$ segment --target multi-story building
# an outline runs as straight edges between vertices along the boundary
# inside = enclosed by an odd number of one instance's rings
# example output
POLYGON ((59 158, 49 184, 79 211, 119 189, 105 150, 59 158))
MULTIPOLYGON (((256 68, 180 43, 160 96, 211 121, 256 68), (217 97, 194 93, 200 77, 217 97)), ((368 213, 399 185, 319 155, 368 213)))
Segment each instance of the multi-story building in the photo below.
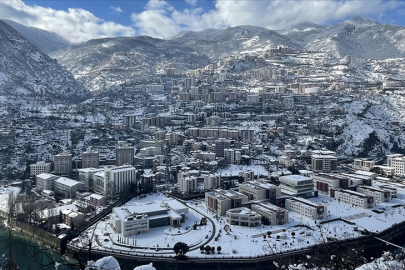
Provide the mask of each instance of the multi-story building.
POLYGON ((279 177, 280 185, 279 187, 282 189, 282 193, 284 193, 288 195, 301 197, 306 198, 312 197, 315 195, 314 192, 314 186, 313 179, 311 178, 299 175, 286 175, 288 176, 283 176, 279 177))
POLYGON ((255 139, 254 134, 254 130, 250 129, 246 129, 248 130, 241 130, 240 133, 241 137, 241 141, 244 143, 252 143, 255 139))
POLYGON ((221 176, 217 174, 210 174, 208 175, 204 175, 204 188, 207 189, 217 189, 221 187, 221 176))
POLYGON ((330 196, 330 190, 332 189, 336 189, 340 187, 341 187, 341 183, 342 179, 332 174, 316 174, 312 176, 312 178, 314 183, 314 187, 321 193, 330 196))
POLYGON ((340 202, 345 203, 354 207, 362 208, 365 209, 367 208, 371 208, 375 206, 375 201, 373 197, 371 196, 367 196, 364 194, 357 192, 349 190, 337 189, 338 190, 332 190, 331 195, 331 196, 340 202))
POLYGON ((135 127, 137 120, 137 116, 135 115, 124 115, 123 118, 123 123, 126 129, 131 129, 135 127))
POLYGON ((319 203, 313 202, 309 200, 297 197, 291 197, 285 200, 285 208, 289 211, 295 212, 303 216, 314 219, 322 219, 326 217, 326 211, 327 213, 326 207, 319 203))
POLYGON ((206 192, 205 195, 205 203, 207 208, 211 211, 220 216, 225 215, 227 210, 234 208, 238 208, 242 206, 242 203, 247 202, 248 200, 247 196, 238 192, 231 190, 214 190, 216 191, 206 192))
POLYGON ((260 215, 246 207, 241 207, 239 208, 229 209, 226 213, 226 223, 230 225, 234 225, 251 227, 255 227, 260 225, 261 223, 261 215, 260 215))
POLYGON ((179 139, 179 133, 175 132, 169 132, 171 133, 166 133, 165 135, 165 139, 170 145, 174 145, 178 143, 179 139))
POLYGON ((264 223, 268 222, 268 225, 280 225, 287 224, 288 222, 288 210, 279 207, 270 203, 267 203, 263 202, 261 203, 253 204, 251 205, 251 209, 260 215, 265 219, 264 223))
POLYGON ((337 171, 337 157, 332 155, 312 155, 311 158, 311 164, 312 170, 316 171, 317 172, 333 172, 337 171))
POLYGON ((365 186, 358 186, 357 188, 357 192, 360 192, 367 196, 369 196, 373 197, 376 204, 387 202, 391 201, 391 192, 387 190, 382 189, 377 187, 365 186))
POLYGON ((405 175, 405 159, 404 155, 400 154, 394 154, 390 155, 387 155, 387 167, 393 167, 395 170, 395 175, 397 175, 401 176, 405 175))
POLYGON ((103 169, 90 168, 87 168, 83 169, 78 169, 79 175, 79 181, 83 183, 87 189, 93 189, 94 178, 94 174, 98 172, 102 172, 105 170, 103 169))
POLYGON ((241 171, 237 174, 244 179, 242 180, 244 181, 250 181, 254 180, 254 171, 252 170, 247 170, 243 171, 241 171))
POLYGON ((276 197, 281 196, 281 190, 279 187, 269 183, 267 183, 263 181, 247 181, 240 184, 239 185, 239 192, 247 196, 248 196, 248 200, 267 200, 272 203, 276 203, 276 197))
POLYGON ((54 173, 59 175, 70 174, 72 170, 72 155, 67 151, 63 151, 63 152, 59 154, 54 156, 54 173))
POLYGON ((77 190, 78 191, 83 191, 84 189, 84 184, 80 182, 68 178, 62 177, 60 177, 54 181, 54 190, 55 194, 60 194, 64 196, 66 198, 75 198, 77 190))
POLYGON ((374 167, 375 165, 375 161, 364 159, 366 158, 362 158, 358 159, 354 159, 353 164, 353 166, 354 168, 363 170, 368 171, 374 167))
POLYGON ((140 149, 140 152, 141 156, 154 156, 161 155, 162 153, 162 151, 160 147, 149 146, 151 147, 147 147, 140 149))
POLYGON ((128 146, 125 142, 118 142, 118 146, 116 149, 116 164, 117 166, 128 165, 133 165, 134 163, 134 147, 132 147, 128 146))
POLYGON ((53 190, 54 181, 60 177, 47 173, 42 173, 36 176, 36 190, 38 191, 49 190, 53 190))
POLYGON ((36 176, 42 173, 49 173, 51 170, 51 163, 45 163, 45 161, 38 161, 37 163, 33 164, 30 165, 30 176, 36 176))
POLYGON ((231 141, 223 138, 221 138, 215 141, 215 153, 217 157, 224 157, 225 153, 224 152, 225 149, 227 149, 231 148, 231 141))
POLYGON ((99 166, 99 152, 93 151, 91 149, 87 149, 87 151, 83 152, 82 155, 82 168, 98 168, 99 166))
POLYGON ((383 190, 391 192, 390 193, 391 199, 396 198, 397 198, 397 189, 391 186, 383 184, 383 185, 376 186, 379 188, 383 190))
POLYGON ((85 223, 85 215, 82 213, 81 212, 68 209, 61 211, 62 213, 62 218, 64 223, 69 226, 73 226, 77 228, 85 223))
POLYGON ((127 165, 121 166, 104 166, 104 173, 103 190, 102 195, 112 198, 116 198, 126 192, 130 189, 132 185, 136 183, 136 170, 133 166, 127 165))

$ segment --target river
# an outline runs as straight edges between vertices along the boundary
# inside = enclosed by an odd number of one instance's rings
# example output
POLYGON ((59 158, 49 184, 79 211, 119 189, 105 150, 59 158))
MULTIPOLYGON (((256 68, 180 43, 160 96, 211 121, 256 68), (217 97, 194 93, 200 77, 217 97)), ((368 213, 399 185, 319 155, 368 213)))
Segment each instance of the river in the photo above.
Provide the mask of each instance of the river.
MULTIPOLYGON (((53 255, 54 261, 60 261, 60 257, 55 255, 51 253, 42 252, 38 253, 37 260, 35 258, 32 253, 38 252, 39 246, 35 244, 27 238, 17 235, 13 235, 11 243, 11 253, 13 261, 16 263, 21 270, 38 270, 42 269, 47 270, 54 270, 55 266, 48 257, 53 255), (38 263, 39 261, 43 264, 52 263, 52 265, 47 266, 43 266, 38 263)), ((4 269, 5 264, 7 263, 9 250, 8 238, 8 234, 7 230, 3 225, 4 220, 0 219, 0 269, 4 269)), ((66 267, 60 267, 59 270, 65 270, 70 268, 65 266, 66 267)))

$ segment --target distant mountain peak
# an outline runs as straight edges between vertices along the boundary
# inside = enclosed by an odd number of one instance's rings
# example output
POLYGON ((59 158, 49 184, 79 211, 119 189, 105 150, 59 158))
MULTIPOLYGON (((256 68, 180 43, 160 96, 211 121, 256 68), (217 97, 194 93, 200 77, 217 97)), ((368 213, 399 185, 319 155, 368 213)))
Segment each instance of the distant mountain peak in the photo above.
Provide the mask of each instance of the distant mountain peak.
POLYGON ((11 20, 6 19, 2 19, 2 21, 9 25, 17 31, 23 36, 40 49, 47 54, 58 50, 63 49, 70 45, 70 44, 67 40, 55 33, 38 28, 24 25, 11 20))
POLYGON ((327 27, 323 25, 321 25, 307 21, 306 21, 292 25, 291 29, 303 30, 308 28, 321 29, 327 27))
POLYGON ((363 25, 381 25, 380 23, 374 20, 369 19, 361 17, 362 16, 355 16, 346 21, 350 22, 363 25))

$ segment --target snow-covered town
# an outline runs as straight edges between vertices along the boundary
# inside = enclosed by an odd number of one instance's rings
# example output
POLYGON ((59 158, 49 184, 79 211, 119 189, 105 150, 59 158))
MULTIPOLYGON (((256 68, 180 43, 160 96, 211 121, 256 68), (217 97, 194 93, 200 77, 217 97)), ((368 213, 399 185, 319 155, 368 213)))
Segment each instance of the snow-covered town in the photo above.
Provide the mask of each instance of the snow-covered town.
POLYGON ((56 43, 50 35, 11 21, 0 21, 0 171, 0 217, 5 231, 26 236, 57 251, 63 260, 54 265, 59 268, 76 259, 80 269, 102 269, 101 264, 117 270, 121 261, 134 260, 143 269, 150 269, 164 262, 180 264, 219 263, 218 267, 227 269, 239 263, 256 263, 255 269, 274 268, 307 269, 301 263, 306 257, 313 269, 369 269, 366 263, 399 262, 394 258, 401 248, 405 223, 405 57, 402 46, 388 51, 378 49, 369 42, 371 33, 380 33, 379 44, 388 44, 387 29, 400 37, 404 28, 381 24, 369 19, 356 17, 328 26, 306 23, 275 32, 262 27, 244 25, 198 32, 181 32, 169 39, 157 39, 147 36, 102 38, 74 45, 56 43), (387 245, 390 249, 377 259, 372 252, 387 245), (298 261, 280 262, 285 256, 301 256, 298 261), (328 260, 316 260, 322 247, 328 260), (87 262, 92 253, 105 259, 87 262), (352 250, 361 261, 348 259, 352 250), (50 50, 53 41, 58 49, 50 50), (50 41, 46 47, 41 39, 50 41))

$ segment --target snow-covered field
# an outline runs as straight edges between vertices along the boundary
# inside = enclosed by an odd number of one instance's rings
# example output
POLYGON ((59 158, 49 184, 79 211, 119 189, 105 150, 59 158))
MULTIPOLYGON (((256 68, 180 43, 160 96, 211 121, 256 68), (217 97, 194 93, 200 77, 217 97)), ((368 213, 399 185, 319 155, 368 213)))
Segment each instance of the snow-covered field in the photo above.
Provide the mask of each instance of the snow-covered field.
POLYGON ((4 212, 8 212, 8 201, 11 193, 14 197, 18 196, 21 190, 19 187, 1 187, 0 185, 0 211, 4 212))
MULTIPOLYGON (((304 248, 318 244, 327 238, 340 239, 356 238, 361 236, 360 230, 366 230, 373 232, 380 232, 398 223, 405 221, 405 212, 404 207, 393 207, 400 205, 405 205, 405 190, 398 188, 398 197, 390 202, 377 205, 374 209, 364 209, 354 208, 346 204, 340 203, 334 199, 321 195, 310 200, 320 202, 327 206, 328 214, 327 218, 315 221, 292 212, 289 213, 289 223, 284 225, 263 225, 256 227, 246 227, 230 225, 231 230, 227 234, 224 229, 225 223, 225 216, 219 217, 207 210, 203 201, 192 201, 187 203, 191 211, 186 216, 186 220, 178 230, 169 226, 154 228, 148 233, 122 238, 109 226, 109 219, 99 222, 95 230, 95 236, 91 237, 94 229, 90 229, 73 243, 79 246, 85 246, 92 237, 93 243, 93 248, 142 254, 157 254, 164 256, 174 256, 172 248, 176 242, 185 242, 191 247, 187 255, 193 257, 217 256, 222 257, 241 256, 245 257, 254 256, 261 256, 291 250, 304 248), (201 252, 199 248, 202 244, 216 247, 221 246, 221 252, 208 255, 201 252), (196 230, 191 227, 195 222, 199 222, 204 215, 215 224, 215 230, 210 222, 205 226, 198 226, 196 230), (376 213, 371 210, 382 209, 383 213, 376 213), (271 237, 266 235, 271 231, 271 237), (320 224, 320 220, 326 223, 320 224)), ((166 200, 174 200, 163 195, 154 194, 142 199, 134 199, 127 204, 146 205, 151 202, 156 203, 166 200)))

